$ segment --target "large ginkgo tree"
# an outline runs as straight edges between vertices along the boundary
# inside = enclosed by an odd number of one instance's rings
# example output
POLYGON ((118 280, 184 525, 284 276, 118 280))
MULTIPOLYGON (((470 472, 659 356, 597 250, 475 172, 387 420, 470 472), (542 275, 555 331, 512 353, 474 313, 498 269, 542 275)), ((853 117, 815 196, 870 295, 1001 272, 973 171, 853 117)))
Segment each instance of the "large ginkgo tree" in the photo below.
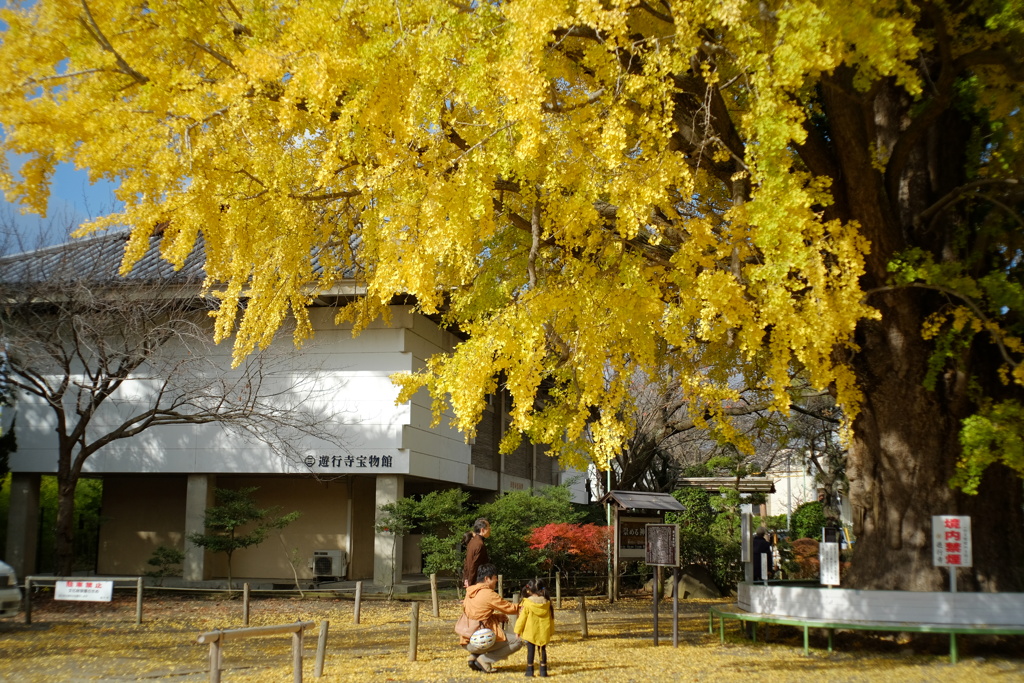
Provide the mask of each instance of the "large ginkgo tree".
POLYGON ((236 360, 268 341, 287 315, 297 317, 299 338, 310 331, 304 306, 352 268, 366 292, 340 314, 361 326, 380 316, 397 295, 466 332, 467 342, 401 381, 404 399, 422 387, 453 408, 458 426, 471 433, 491 391, 506 385, 514 399, 507 448, 522 434, 550 446, 568 464, 607 464, 631 429, 629 384, 638 369, 675 383, 689 398, 688 415, 747 447, 727 422, 739 391, 759 390, 784 410, 795 382, 832 390, 848 421, 850 491, 857 542, 850 584, 866 587, 941 589, 946 575, 931 565, 931 514, 972 515, 975 566, 960 573, 966 588, 1022 589, 1024 560, 1022 409, 1021 144, 1024 20, 1020 0, 695 0, 331 0, 303 1, 38 0, 3 11, 0 104, 4 151, 28 155, 1 179, 8 198, 42 211, 54 165, 68 161, 119 184, 124 210, 85 227, 133 226, 123 268, 130 269, 159 225, 165 257, 179 264, 203 236, 209 285, 223 297, 216 323, 218 339, 234 339, 236 360))

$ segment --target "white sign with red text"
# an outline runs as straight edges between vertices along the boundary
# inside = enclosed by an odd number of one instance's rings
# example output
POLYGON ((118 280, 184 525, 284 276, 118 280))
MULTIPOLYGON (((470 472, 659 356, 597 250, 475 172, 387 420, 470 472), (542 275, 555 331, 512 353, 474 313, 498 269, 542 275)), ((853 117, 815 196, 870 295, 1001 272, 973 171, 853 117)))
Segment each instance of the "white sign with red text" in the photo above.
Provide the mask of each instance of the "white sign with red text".
POLYGON ((971 526, 969 516, 937 516, 932 516, 933 532, 933 566, 940 567, 972 567, 971 526))
POLYGON ((81 580, 62 581, 56 582, 54 598, 58 600, 85 601, 101 601, 108 602, 112 600, 113 581, 81 580))

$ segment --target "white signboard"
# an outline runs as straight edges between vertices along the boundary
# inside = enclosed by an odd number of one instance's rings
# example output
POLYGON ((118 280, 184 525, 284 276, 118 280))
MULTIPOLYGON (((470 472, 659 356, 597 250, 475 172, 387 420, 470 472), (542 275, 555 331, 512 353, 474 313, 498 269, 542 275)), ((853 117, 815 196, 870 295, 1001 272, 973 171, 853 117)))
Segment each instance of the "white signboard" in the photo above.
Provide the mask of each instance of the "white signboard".
POLYGON ((113 581, 79 580, 59 581, 55 584, 55 592, 54 596, 56 600, 85 601, 99 601, 108 602, 112 600, 113 581))
POLYGON ((971 541, 971 525, 969 516, 937 516, 932 516, 933 534, 933 566, 940 567, 971 567, 973 563, 971 541))
POLYGON ((823 585, 835 586, 840 585, 840 562, 839 543, 824 542, 819 545, 820 583, 823 585))
POLYGON ((752 526, 751 514, 745 512, 741 514, 741 562, 745 563, 752 562, 752 551, 751 524, 752 526))

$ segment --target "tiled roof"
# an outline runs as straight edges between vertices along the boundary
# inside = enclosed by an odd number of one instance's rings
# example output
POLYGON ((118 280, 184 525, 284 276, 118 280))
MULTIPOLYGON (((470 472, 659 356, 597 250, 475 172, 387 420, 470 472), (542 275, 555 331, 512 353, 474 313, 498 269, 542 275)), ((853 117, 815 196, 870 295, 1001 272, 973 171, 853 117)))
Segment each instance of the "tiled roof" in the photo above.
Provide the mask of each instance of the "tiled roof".
MULTIPOLYGON (((159 283, 164 284, 201 283, 205 277, 205 245, 201 233, 181 269, 175 271, 172 265, 161 257, 159 249, 161 236, 156 234, 150 237, 147 251, 127 276, 121 276, 119 272, 129 234, 128 229, 70 241, 63 244, 0 258, 0 283, 10 283, 80 281, 84 279, 110 285, 159 283)), ((314 256, 313 267, 315 273, 320 271, 319 261, 314 256)), ((359 242, 358 235, 350 239, 353 250, 359 242)), ((347 279, 354 276, 350 270, 344 274, 347 279)))
POLYGON ((202 238, 198 239, 196 246, 186 259, 182 268, 175 271, 172 265, 161 257, 159 251, 160 236, 151 236, 148 250, 127 276, 122 277, 119 272, 129 234, 127 229, 70 241, 62 244, 0 258, 0 283, 58 282, 85 279, 107 284, 180 283, 201 282, 205 276, 204 268, 205 256, 202 238))
POLYGON ((614 503, 621 509, 672 511, 682 511, 686 508, 670 494, 666 493, 626 491, 610 491, 598 502, 601 504, 614 503))

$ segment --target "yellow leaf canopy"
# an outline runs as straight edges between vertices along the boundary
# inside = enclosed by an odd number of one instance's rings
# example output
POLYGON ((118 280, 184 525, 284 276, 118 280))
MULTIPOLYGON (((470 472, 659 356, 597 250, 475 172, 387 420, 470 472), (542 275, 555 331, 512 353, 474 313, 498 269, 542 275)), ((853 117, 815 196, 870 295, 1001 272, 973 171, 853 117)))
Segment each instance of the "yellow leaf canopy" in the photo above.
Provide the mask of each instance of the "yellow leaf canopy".
POLYGON ((138 259, 156 225, 165 225, 162 253, 179 265, 201 235, 206 244, 208 285, 223 297, 215 328, 218 339, 234 338, 236 360, 266 342, 288 315, 297 318, 299 340, 310 331, 305 309, 313 294, 355 271, 368 294, 341 313, 361 325, 383 314, 395 295, 411 295, 425 313, 439 313, 469 335, 453 355, 433 358, 422 372, 398 378, 405 398, 423 386, 453 407, 458 427, 471 434, 488 394, 504 381, 514 398, 512 429, 553 446, 568 464, 607 463, 628 431, 629 380, 635 371, 678 382, 691 394, 694 415, 716 416, 742 384, 768 392, 784 407, 794 368, 818 386, 832 385, 851 417, 859 400, 852 374, 839 360, 859 319, 872 315, 858 283, 869 246, 855 224, 829 215, 831 178, 813 173, 794 150, 805 143, 821 74, 850 68, 863 86, 882 78, 898 83, 910 98, 922 88, 911 63, 921 46, 917 7, 900 2, 698 0, 693 2, 529 0, 487 3, 438 0, 211 1, 41 0, 5 10, 0 60, 6 72, 0 102, 4 151, 32 155, 17 175, 5 167, 0 178, 7 196, 42 211, 54 165, 67 161, 119 183, 124 212, 92 222, 83 231, 132 225, 123 269, 138 259))

